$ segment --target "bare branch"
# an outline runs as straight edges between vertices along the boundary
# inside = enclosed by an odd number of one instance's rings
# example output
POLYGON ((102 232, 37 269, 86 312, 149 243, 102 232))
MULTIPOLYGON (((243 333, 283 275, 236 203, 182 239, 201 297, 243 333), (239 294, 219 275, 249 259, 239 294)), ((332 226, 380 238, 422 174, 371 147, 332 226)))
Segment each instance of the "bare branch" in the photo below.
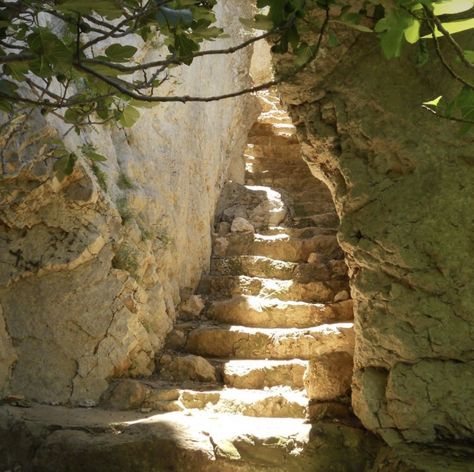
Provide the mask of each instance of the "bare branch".
MULTIPOLYGON (((453 68, 447 61, 442 52, 440 46, 438 39, 436 36, 436 29, 433 21, 426 21, 431 31, 431 34, 434 41, 435 45, 436 52, 441 62, 445 68, 450 74, 454 79, 466 86, 474 90, 474 85, 469 82, 457 73, 453 68)), ((427 7, 424 7, 425 11, 428 10, 427 7)))
MULTIPOLYGON (((103 65, 121 72, 128 73, 145 70, 151 68, 172 65, 182 65, 186 61, 199 57, 211 55, 221 55, 232 54, 253 44, 259 41, 267 38, 279 32, 284 31, 284 28, 278 28, 247 40, 238 45, 223 49, 206 50, 197 52, 191 55, 178 58, 173 57, 168 59, 141 64, 134 66, 127 66, 115 63, 110 63, 106 61, 91 58, 83 59, 83 62, 90 64, 94 64, 103 65)), ((289 27, 286 25, 285 29, 289 27)))
POLYGON ((452 36, 446 29, 441 22, 437 16, 432 13, 429 9, 425 8, 426 13, 430 19, 434 22, 438 30, 447 38, 450 43, 454 48, 458 56, 464 65, 469 68, 474 68, 474 64, 470 63, 466 58, 463 50, 460 46, 452 36))

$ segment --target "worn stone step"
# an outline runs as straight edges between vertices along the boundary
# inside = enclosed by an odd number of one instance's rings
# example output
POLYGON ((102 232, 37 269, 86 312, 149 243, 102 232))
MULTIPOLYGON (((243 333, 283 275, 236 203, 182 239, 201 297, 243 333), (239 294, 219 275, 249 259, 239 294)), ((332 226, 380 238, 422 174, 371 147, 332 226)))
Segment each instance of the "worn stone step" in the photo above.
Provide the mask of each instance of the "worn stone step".
POLYGON ((265 236, 276 235, 284 235, 289 238, 302 239, 309 238, 318 235, 335 235, 336 231, 333 229, 325 227, 317 226, 300 228, 288 226, 270 226, 260 233, 265 236))
POLYGON ((281 361, 269 360, 232 360, 223 362, 220 367, 224 384, 230 387, 242 389, 263 389, 267 387, 283 386, 287 386, 298 389, 304 388, 304 384, 303 379, 308 362, 299 359, 281 361))
MULTIPOLYGON (((109 411, 99 408, 70 408, 45 405, 34 405, 30 408, 3 407, 0 411, 0 470, 35 470, 45 472, 125 472, 148 471, 211 472, 327 472, 331 470, 349 472, 369 470, 379 446, 378 440, 360 428, 339 423, 321 422, 314 426, 299 418, 263 418, 242 416, 237 418, 232 415, 207 413, 199 410, 158 414, 143 413, 135 411, 109 411)), ((434 471, 425 466, 422 471, 434 471)))
MULTIPOLYGON (((285 136, 272 134, 265 135, 259 134, 260 135, 249 136, 248 143, 261 146, 268 146, 274 148, 278 148, 287 146, 292 145, 299 145, 296 135, 285 136)), ((269 126, 263 124, 261 126, 269 126)))
POLYGON ((310 175, 296 179, 292 176, 269 171, 255 172, 246 171, 245 178, 247 183, 255 182, 255 184, 271 186, 273 188, 279 188, 291 190, 291 189, 298 190, 303 187, 312 185, 315 180, 314 176, 310 175))
POLYGON ((316 213, 327 213, 333 210, 334 207, 332 202, 321 202, 321 200, 311 200, 307 201, 298 201, 292 205, 292 211, 295 216, 300 217, 310 216, 316 213))
POLYGON ((310 253, 320 253, 329 259, 341 257, 342 253, 335 235, 319 234, 303 239, 297 239, 285 234, 270 235, 245 233, 232 233, 225 236, 225 244, 219 240, 219 248, 215 248, 214 255, 221 256, 252 255, 257 256, 263 256, 283 261, 294 262, 306 262, 310 253))
POLYGON ((207 275, 202 278, 199 287, 199 293, 207 295, 211 299, 218 299, 240 295, 247 295, 258 296, 266 298, 276 298, 282 300, 289 300, 306 302, 311 303, 325 303, 332 302, 337 293, 347 289, 347 280, 343 278, 326 281, 315 281, 307 283, 301 283, 290 280, 283 280, 267 278, 240 276, 207 275))
POLYGON ((293 217, 293 222, 292 226, 303 229, 308 227, 321 226, 333 228, 337 228, 339 225, 339 219, 337 215, 334 211, 328 211, 330 212, 313 214, 308 216, 297 216, 293 217))
POLYGON ((298 147, 290 147, 280 148, 279 151, 272 150, 271 153, 265 153, 265 147, 257 146, 249 146, 245 151, 245 164, 247 165, 254 164, 261 168, 257 172, 265 172, 269 170, 276 171, 276 169, 286 167, 295 171, 299 171, 299 175, 304 178, 309 177, 308 172, 308 167, 304 160, 300 156, 298 147))
POLYGON ((249 138, 261 136, 272 136, 281 134, 285 135, 293 135, 296 133, 296 129, 294 125, 290 123, 286 124, 283 123, 275 124, 266 123, 259 121, 253 125, 249 133, 249 138))
POLYGON ((304 328, 324 324, 353 321, 353 305, 351 300, 330 304, 315 304, 292 301, 283 301, 276 299, 268 299, 252 296, 236 296, 228 299, 212 301, 206 311, 206 316, 210 319, 227 324, 267 328, 304 328))
POLYGON ((274 278, 284 280, 294 280, 295 282, 306 283, 317 280, 323 281, 331 279, 333 275, 329 266, 323 263, 296 263, 277 260, 261 256, 245 256, 235 256, 223 258, 213 258, 211 261, 211 273, 215 275, 243 275, 251 277, 259 277, 274 278))
POLYGON ((307 164, 302 163, 298 156, 290 155, 287 154, 283 156, 270 158, 255 151, 252 150, 245 154, 246 162, 245 161, 246 171, 254 173, 258 173, 262 172, 266 173, 270 172, 273 174, 283 171, 290 172, 299 172, 303 173, 305 170, 304 166, 307 164), (250 154, 251 151, 256 153, 256 155, 250 154))
POLYGON ((296 390, 286 386, 276 386, 264 389, 255 389, 229 388, 216 384, 206 384, 189 382, 177 384, 167 382, 147 380, 139 381, 126 379, 117 383, 110 390, 105 405, 111 408, 122 409, 126 407, 131 408, 165 412, 191 410, 203 410, 214 413, 221 413, 260 417, 281 417, 304 418, 307 411, 308 400, 303 389, 296 390))
POLYGON ((354 345, 353 323, 338 323, 303 329, 277 329, 251 328, 240 326, 227 326, 223 325, 215 326, 202 326, 189 332, 185 346, 186 351, 200 356, 233 359, 264 359, 287 360, 296 358, 303 359, 309 359, 318 355, 332 351, 342 351, 352 353, 354 345))

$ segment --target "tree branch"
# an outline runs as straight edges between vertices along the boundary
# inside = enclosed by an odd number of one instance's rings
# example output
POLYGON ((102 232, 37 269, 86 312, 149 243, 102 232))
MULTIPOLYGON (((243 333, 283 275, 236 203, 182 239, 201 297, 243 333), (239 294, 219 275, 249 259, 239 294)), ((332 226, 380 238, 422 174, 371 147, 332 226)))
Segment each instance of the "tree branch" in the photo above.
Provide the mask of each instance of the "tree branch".
MULTIPOLYGON (((438 56, 440 60, 443 65, 453 78, 469 88, 474 90, 474 85, 469 82, 459 75, 452 67, 447 61, 442 52, 440 46, 438 39, 436 36, 436 30, 434 26, 434 21, 426 21, 431 31, 431 34, 435 44, 435 49, 438 56)), ((424 7, 425 11, 427 10, 427 7, 424 7)))
POLYGON ((458 56, 465 66, 469 68, 474 68, 474 64, 471 64, 466 58, 463 50, 460 46, 452 36, 444 27, 442 23, 437 16, 433 14, 430 10, 425 7, 425 11, 428 16, 435 24, 437 28, 448 40, 451 44, 455 50, 458 56))
MULTIPOLYGON (((185 61, 209 55, 221 55, 232 54, 253 44, 259 41, 267 38, 281 31, 284 31, 284 28, 279 28, 252 38, 238 45, 223 49, 206 50, 197 52, 191 55, 178 58, 171 58, 147 63, 134 66, 127 66, 115 63, 110 63, 106 61, 91 58, 83 59, 83 63, 103 65, 125 73, 131 73, 144 70, 151 68, 172 65, 182 65, 185 61)), ((285 29, 289 27, 290 26, 286 26, 285 29)))

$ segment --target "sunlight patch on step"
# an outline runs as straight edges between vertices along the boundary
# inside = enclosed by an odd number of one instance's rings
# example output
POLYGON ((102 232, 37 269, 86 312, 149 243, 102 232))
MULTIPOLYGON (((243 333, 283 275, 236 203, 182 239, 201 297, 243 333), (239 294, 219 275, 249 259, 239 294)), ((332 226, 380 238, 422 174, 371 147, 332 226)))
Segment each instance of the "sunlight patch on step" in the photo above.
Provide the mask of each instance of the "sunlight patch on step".
POLYGON ((286 241, 290 240, 290 235, 288 234, 283 233, 270 235, 264 235, 258 233, 254 235, 254 239, 257 241, 257 240, 264 241, 286 241))
POLYGON ((257 328, 238 325, 231 325, 226 329, 230 332, 238 332, 248 334, 254 334, 261 333, 273 336, 277 336, 294 335, 318 333, 327 334, 336 333, 342 330, 352 329, 355 324, 351 322, 339 323, 325 324, 308 328, 257 328))

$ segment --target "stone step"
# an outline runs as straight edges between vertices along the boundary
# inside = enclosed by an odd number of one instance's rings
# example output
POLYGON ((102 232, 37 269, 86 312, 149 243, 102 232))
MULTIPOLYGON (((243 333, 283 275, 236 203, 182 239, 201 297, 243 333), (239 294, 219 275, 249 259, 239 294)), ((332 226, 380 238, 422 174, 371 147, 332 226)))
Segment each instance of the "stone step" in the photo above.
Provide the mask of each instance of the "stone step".
POLYGON ((211 301, 206 311, 206 316, 210 319, 226 324, 265 328, 303 328, 332 323, 349 322, 353 320, 353 304, 351 300, 330 304, 315 304, 291 301, 283 301, 276 299, 267 299, 251 296, 236 296, 229 299, 211 301))
POLYGON ((167 382, 147 380, 137 381, 126 379, 112 387, 104 404, 111 408, 122 409, 128 405, 138 409, 144 409, 165 412, 191 410, 204 410, 210 413, 240 415, 258 417, 276 417, 302 418, 306 416, 308 401, 304 390, 295 390, 287 386, 281 386, 263 389, 251 389, 229 388, 216 384, 207 384, 188 382, 177 384, 167 382))
POLYGON ((241 326, 209 325, 204 325, 189 332, 185 346, 186 352, 205 357, 213 357, 231 359, 263 359, 286 360, 297 358, 302 359, 310 359, 318 355, 334 351, 342 351, 352 353, 354 346, 353 323, 338 323, 303 329, 278 329, 250 328, 241 326))
POLYGON ((226 241, 219 241, 219 250, 215 250, 214 254, 219 257, 245 255, 262 256, 283 261, 292 262, 306 262, 310 253, 319 253, 324 255, 328 259, 342 258, 342 251, 339 246, 336 235, 330 234, 318 234, 307 238, 301 239, 292 238, 287 234, 274 234, 268 235, 262 234, 240 233, 232 233, 225 236, 226 241))
POLYGON ((296 190, 312 185, 316 178, 310 174, 305 177, 301 177, 296 179, 291 175, 268 171, 258 172, 254 172, 246 171, 245 176, 246 182, 255 182, 255 184, 263 185, 267 185, 275 189, 296 190))
MULTIPOLYGON (((248 143, 261 146, 282 147, 293 145, 299 145, 299 143, 296 135, 282 136, 277 135, 273 134, 268 135, 264 135, 260 134, 259 135, 249 136, 248 143)), ((262 126, 270 126, 268 125, 262 124, 262 126)))
POLYGON ((309 172, 308 166, 300 156, 299 147, 295 146, 287 146, 278 150, 272 149, 268 149, 265 147, 252 145, 247 147, 244 153, 246 165, 253 164, 261 167, 260 172, 265 172, 270 170, 274 171, 280 166, 301 171, 300 177, 307 177, 312 176, 309 172))
POLYGON ((290 123, 278 123, 272 124, 259 121, 253 125, 249 133, 250 142, 253 137, 264 136, 269 136, 282 135, 287 136, 296 134, 296 129, 294 125, 290 123))
POLYGON ((331 279, 333 275, 330 269, 326 264, 320 263, 296 263, 271 259, 271 258, 260 256, 235 256, 223 258, 213 258, 211 261, 211 273, 214 275, 243 275, 251 277, 257 277, 274 278, 284 280, 293 280, 300 283, 308 283, 312 281, 318 280, 322 281, 331 279))
POLYGON ((318 235, 336 235, 336 231, 330 228, 317 226, 299 228, 295 227, 283 226, 269 226, 260 233, 265 236, 279 235, 283 235, 289 238, 300 239, 306 239, 318 235))
MULTIPOLYGON (((209 413, 198 410, 157 414, 133 411, 109 411, 102 408, 69 408, 35 404, 30 408, 3 407, 0 413, 0 470, 35 470, 45 472, 125 472, 148 471, 209 472, 301 472, 356 471, 369 470, 380 446, 376 438, 360 428, 335 422, 319 422, 316 427, 299 418, 262 418, 209 413)), ((470 470, 467 462, 464 472, 470 470)))
POLYGON ((202 277, 199 287, 199 293, 206 295, 211 299, 220 299, 237 295, 247 295, 258 296, 266 298, 275 298, 286 301, 290 300, 311 303, 325 303, 332 302, 337 293, 347 289, 347 282, 346 278, 334 279, 327 281, 315 281, 307 283, 299 283, 292 280, 283 280, 267 278, 239 276, 206 275, 202 277))
MULTIPOLYGON (((248 157, 246 160, 246 171, 250 172, 254 174, 264 173, 268 175, 276 175, 274 174, 286 175, 291 173, 296 180, 300 176, 304 177, 304 175, 307 171, 306 166, 303 161, 299 162, 296 158, 284 162, 283 159, 259 159, 248 157)), ((287 158, 290 156, 284 156, 287 158)))
POLYGON ((298 201, 292 205, 292 209, 293 213, 296 217, 301 217, 310 216, 316 213, 327 213, 332 211, 334 207, 333 203, 331 201, 323 202, 319 200, 311 200, 307 201, 298 201))
POLYGON ((333 228, 337 228, 339 225, 339 219, 337 215, 334 211, 329 211, 331 212, 314 214, 307 216, 297 216, 293 217, 293 225, 295 229, 298 228, 303 229, 309 227, 320 226, 324 226, 333 228))
POLYGON ((267 387, 284 386, 292 387, 294 389, 300 389, 304 388, 304 384, 303 379, 308 362, 303 360, 294 359, 292 360, 279 361, 271 360, 231 360, 221 363, 220 368, 222 375, 223 383, 229 387, 241 389, 263 389, 267 387))

